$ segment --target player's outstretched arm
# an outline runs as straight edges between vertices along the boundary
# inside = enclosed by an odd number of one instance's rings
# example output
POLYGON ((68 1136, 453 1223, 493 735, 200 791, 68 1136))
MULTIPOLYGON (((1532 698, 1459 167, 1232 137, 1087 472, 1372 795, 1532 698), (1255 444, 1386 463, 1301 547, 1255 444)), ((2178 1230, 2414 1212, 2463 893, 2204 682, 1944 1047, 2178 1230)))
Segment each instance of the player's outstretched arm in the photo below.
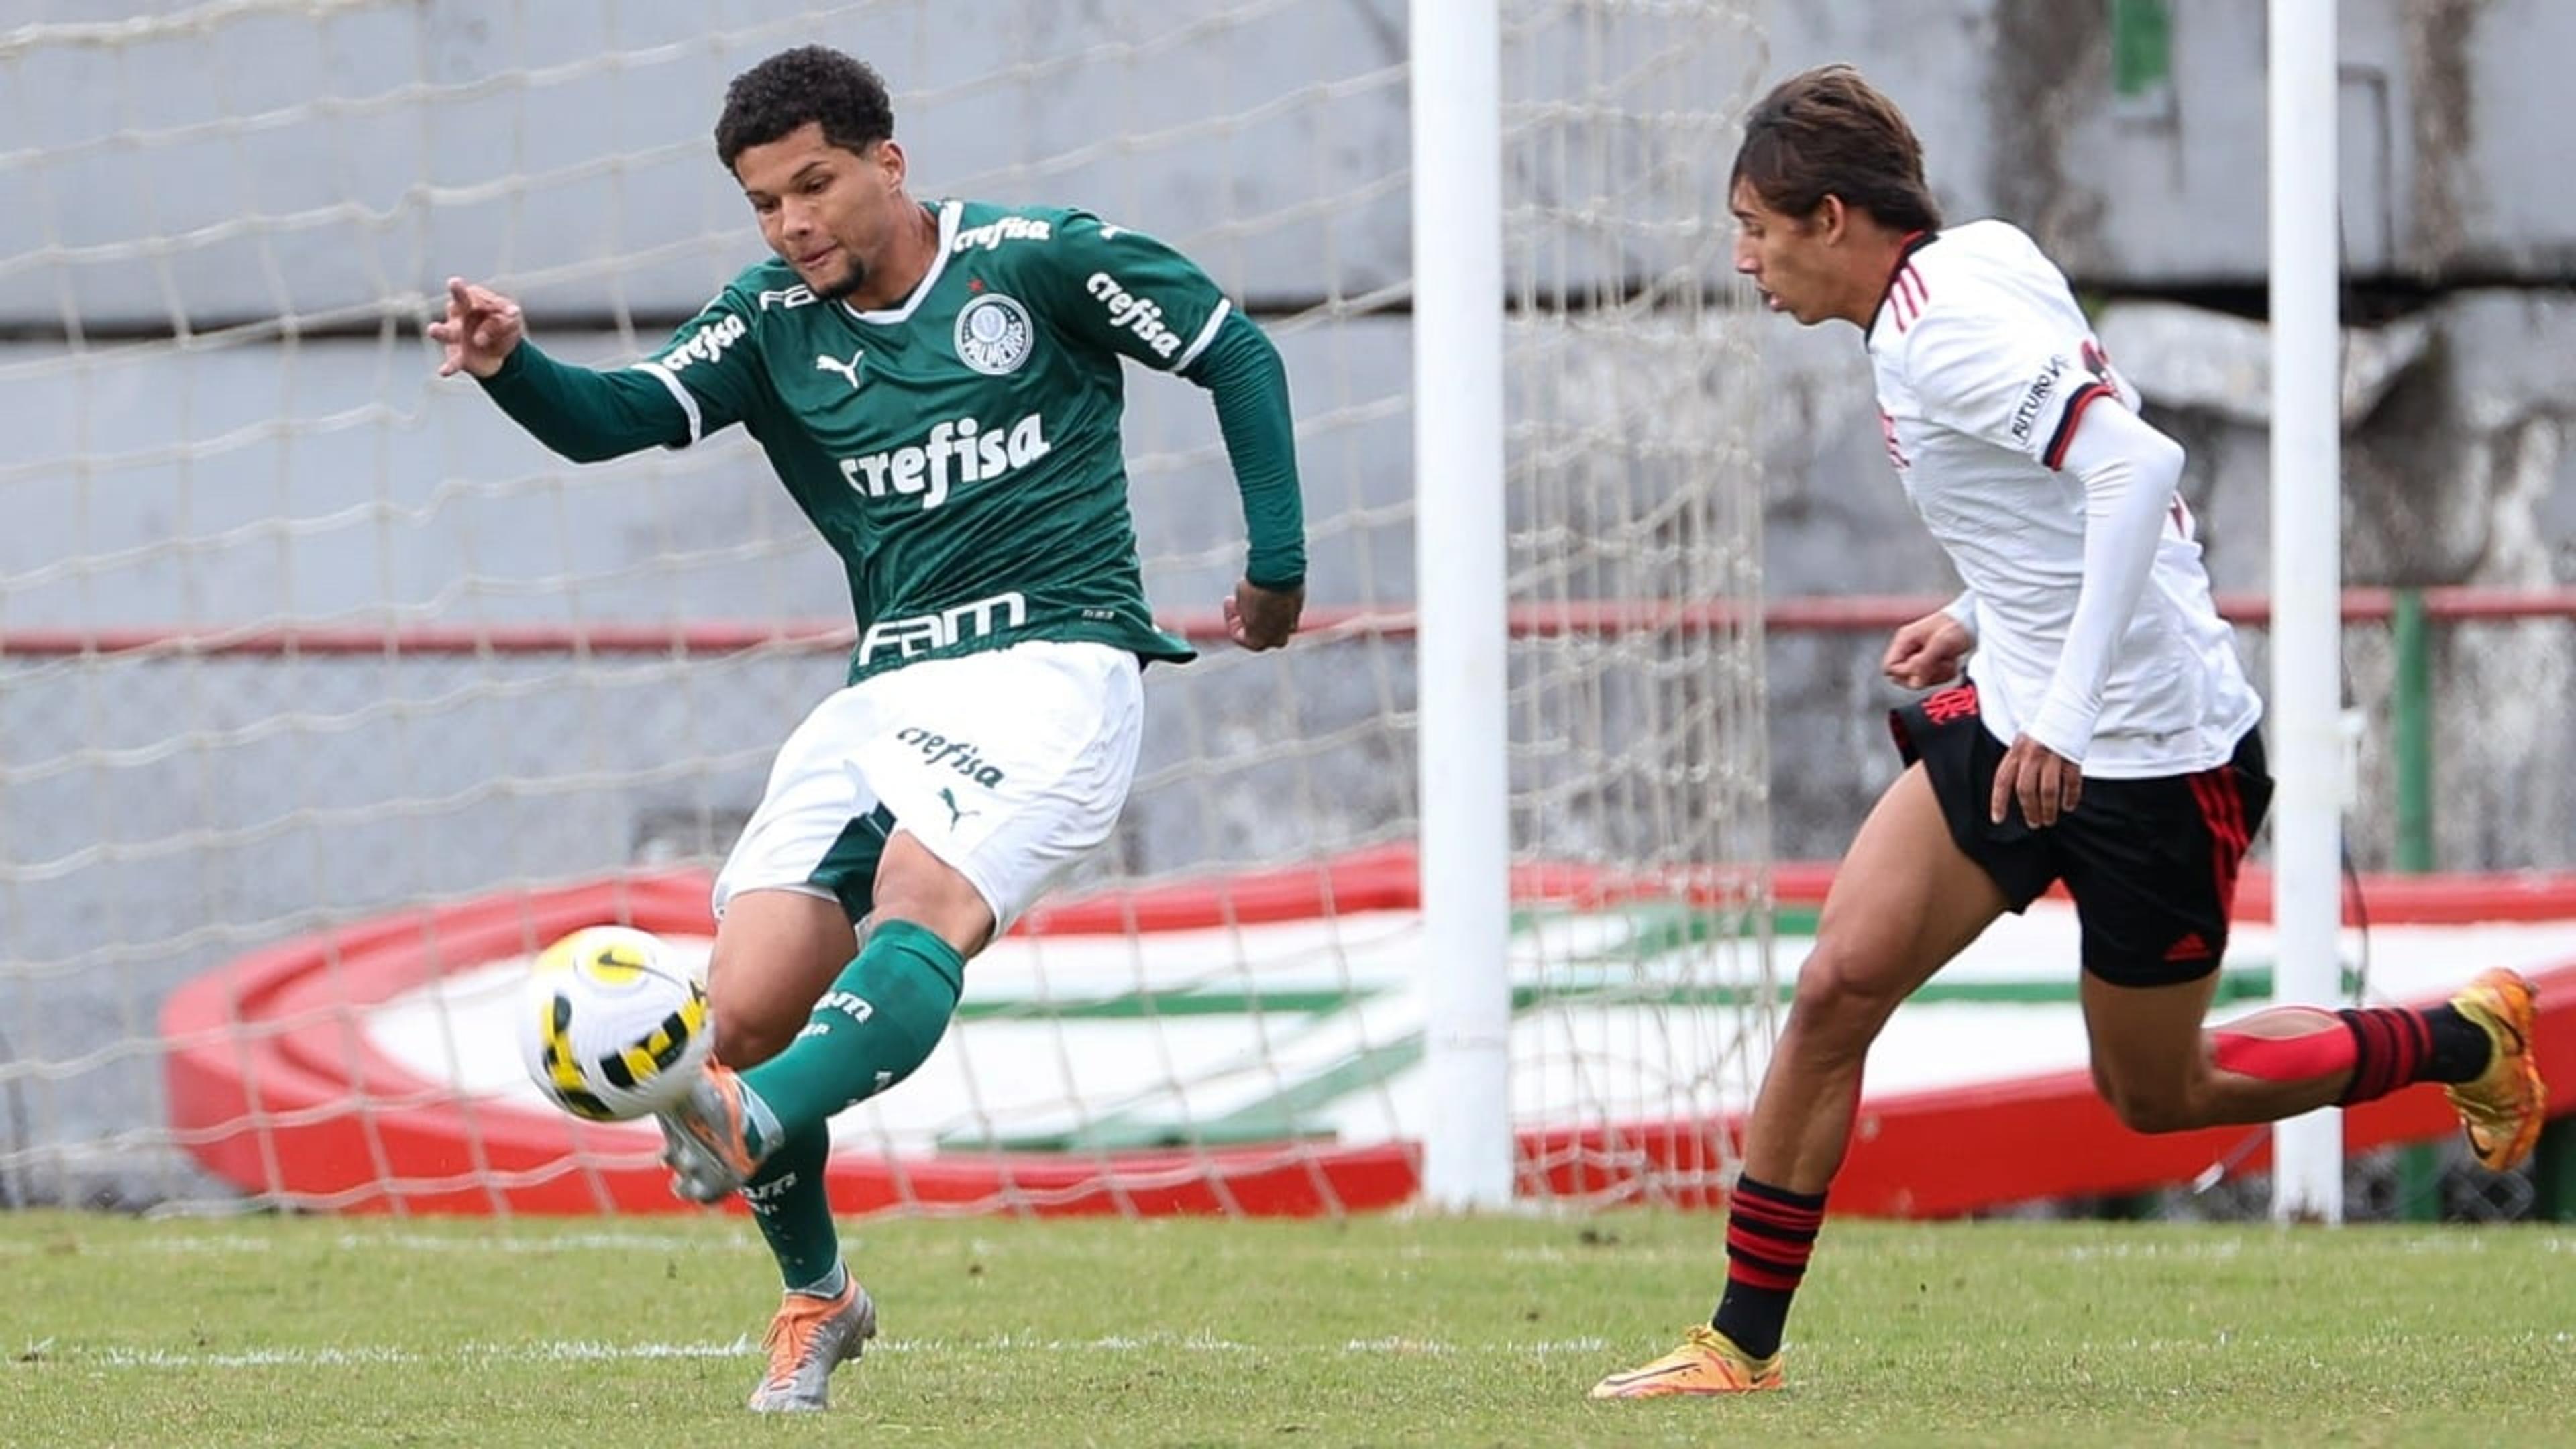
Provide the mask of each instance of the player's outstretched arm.
POLYGON ((428 325, 427 335, 444 347, 439 376, 448 377, 463 371, 479 380, 492 378, 524 338, 524 316, 515 300, 490 289, 453 277, 447 280, 448 296, 445 317, 428 325))
POLYGON ((1245 575, 1222 605, 1230 636, 1238 646, 1255 651, 1283 647, 1294 633, 1303 606, 1306 562, 1301 493, 1294 447, 1293 421, 1284 366, 1266 334, 1238 311, 1226 315, 1204 352, 1183 374, 1210 391, 1244 507, 1249 543, 1245 575))
POLYGON ((629 370, 602 372, 558 363, 526 339, 524 315, 517 301, 489 288, 450 277, 445 315, 427 325, 426 334, 443 348, 439 376, 471 375, 506 413, 547 447, 576 462, 598 461, 658 446, 676 446, 693 440, 693 419, 665 383, 646 373, 629 370))

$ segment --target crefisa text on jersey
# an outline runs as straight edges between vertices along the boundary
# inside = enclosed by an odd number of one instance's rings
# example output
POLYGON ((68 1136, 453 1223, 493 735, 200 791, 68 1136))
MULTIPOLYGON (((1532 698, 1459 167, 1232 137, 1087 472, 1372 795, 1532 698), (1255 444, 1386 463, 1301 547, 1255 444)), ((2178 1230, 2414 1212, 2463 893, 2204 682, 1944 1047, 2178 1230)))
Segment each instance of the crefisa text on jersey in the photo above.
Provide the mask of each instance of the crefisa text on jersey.
POLYGON ((1005 428, 983 428, 972 418, 934 423, 924 443, 838 461, 849 486, 872 498, 900 495, 923 495, 923 510, 939 508, 949 497, 953 470, 956 483, 988 482, 1045 456, 1050 452, 1041 415, 1031 414, 1005 428))
POLYGON ((694 362, 712 362, 748 332, 748 325, 741 316, 725 315, 702 326, 680 347, 670 350, 663 356, 661 365, 668 371, 675 374, 684 370, 694 362))
POLYGON ((1105 304, 1111 323, 1132 332, 1161 358, 1170 358, 1181 348, 1184 339, 1164 325, 1161 305, 1149 297, 1128 292, 1108 272, 1096 272, 1086 281, 1086 290, 1105 304))
POLYGON ((975 249, 994 250, 1007 241, 1045 241, 1050 239, 1052 232, 1051 224, 1044 220, 1014 216, 1001 218, 985 224, 960 230, 951 245, 951 254, 961 254, 975 249))

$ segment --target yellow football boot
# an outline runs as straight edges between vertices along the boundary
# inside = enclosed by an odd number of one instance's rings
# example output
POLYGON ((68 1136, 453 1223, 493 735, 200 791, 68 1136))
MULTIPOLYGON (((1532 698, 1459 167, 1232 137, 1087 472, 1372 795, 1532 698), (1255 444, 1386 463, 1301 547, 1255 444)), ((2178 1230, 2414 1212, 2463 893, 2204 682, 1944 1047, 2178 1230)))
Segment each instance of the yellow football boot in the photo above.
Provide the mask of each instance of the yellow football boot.
POLYGON ((1642 1367, 1605 1377, 1590 1390, 1591 1399, 1651 1398, 1672 1395, 1711 1395, 1776 1390, 1784 1386, 1779 1353, 1760 1359, 1753 1358, 1712 1327, 1704 1324, 1693 1327, 1680 1347, 1642 1367))
POLYGON ((2459 1113, 2470 1147, 2480 1164, 2493 1171, 2508 1171, 2530 1156, 2544 1125, 2547 1094, 2533 1051, 2536 989, 2526 978, 2509 969, 2493 967, 2449 1000, 2454 1008, 2485 1031, 2493 1045, 2493 1057, 2485 1072, 2475 1080, 2446 1086, 2446 1095, 2459 1113))

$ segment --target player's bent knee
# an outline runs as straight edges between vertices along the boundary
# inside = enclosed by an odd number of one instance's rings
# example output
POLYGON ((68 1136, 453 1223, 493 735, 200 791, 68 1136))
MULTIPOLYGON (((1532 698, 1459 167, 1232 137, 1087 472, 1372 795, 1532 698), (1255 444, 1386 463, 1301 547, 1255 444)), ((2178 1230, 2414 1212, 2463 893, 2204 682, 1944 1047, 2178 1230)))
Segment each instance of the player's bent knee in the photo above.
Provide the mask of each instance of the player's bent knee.
POLYGON ((727 989, 721 976, 709 984, 709 1009, 715 1024, 715 1051, 719 1060, 738 1071, 770 1059, 785 1048, 804 1024, 811 1003, 792 1003, 776 997, 765 999, 753 990, 727 989))
POLYGON ((737 1070, 756 1065, 783 1050, 804 1025, 815 1001, 850 960, 857 947, 856 934, 838 901, 801 892, 761 889, 737 895, 719 925, 708 968, 706 986, 718 1059, 737 1070))
POLYGON ((2208 1115, 2201 1108, 2199 1097, 2184 1082, 2148 1088, 2124 1087, 2111 1081, 2096 1071, 2096 1085, 2123 1125, 2137 1133, 2151 1135, 2178 1132, 2209 1125, 2208 1115))
POLYGON ((1904 996, 1884 984, 1891 973, 1870 969, 1828 941, 1821 941, 1800 968, 1792 1001, 1790 1027, 1812 1045, 1865 1048, 1904 996))
POLYGON ((728 951, 720 942, 707 982, 708 1003, 715 1030, 715 1054, 725 1065, 740 1070, 755 1066, 784 1050, 806 1023, 815 999, 848 959, 847 948, 824 944, 806 952, 782 952, 763 958, 728 951))

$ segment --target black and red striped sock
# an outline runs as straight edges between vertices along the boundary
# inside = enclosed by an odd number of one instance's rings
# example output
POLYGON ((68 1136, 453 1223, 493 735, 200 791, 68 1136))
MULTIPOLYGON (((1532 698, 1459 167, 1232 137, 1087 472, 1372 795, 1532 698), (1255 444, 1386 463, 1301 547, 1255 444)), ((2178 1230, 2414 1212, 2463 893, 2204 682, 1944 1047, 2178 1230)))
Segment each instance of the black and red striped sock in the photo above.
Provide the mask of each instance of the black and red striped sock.
POLYGON ((1823 1217, 1825 1194, 1793 1193, 1742 1175, 1731 1198, 1726 1240, 1729 1276, 1711 1325, 1753 1358, 1767 1358, 1778 1350, 1790 1305, 1806 1269, 1823 1217))
POLYGON ((2351 1078, 2337 1105, 2348 1106, 2377 1099, 2416 1081, 2458 1082, 2473 1079, 2485 1070, 2493 1047, 2483 1030, 2447 1004, 2428 1009, 2394 1008, 2342 1009, 2337 1013, 2353 1036, 2356 1053, 2351 1078))

